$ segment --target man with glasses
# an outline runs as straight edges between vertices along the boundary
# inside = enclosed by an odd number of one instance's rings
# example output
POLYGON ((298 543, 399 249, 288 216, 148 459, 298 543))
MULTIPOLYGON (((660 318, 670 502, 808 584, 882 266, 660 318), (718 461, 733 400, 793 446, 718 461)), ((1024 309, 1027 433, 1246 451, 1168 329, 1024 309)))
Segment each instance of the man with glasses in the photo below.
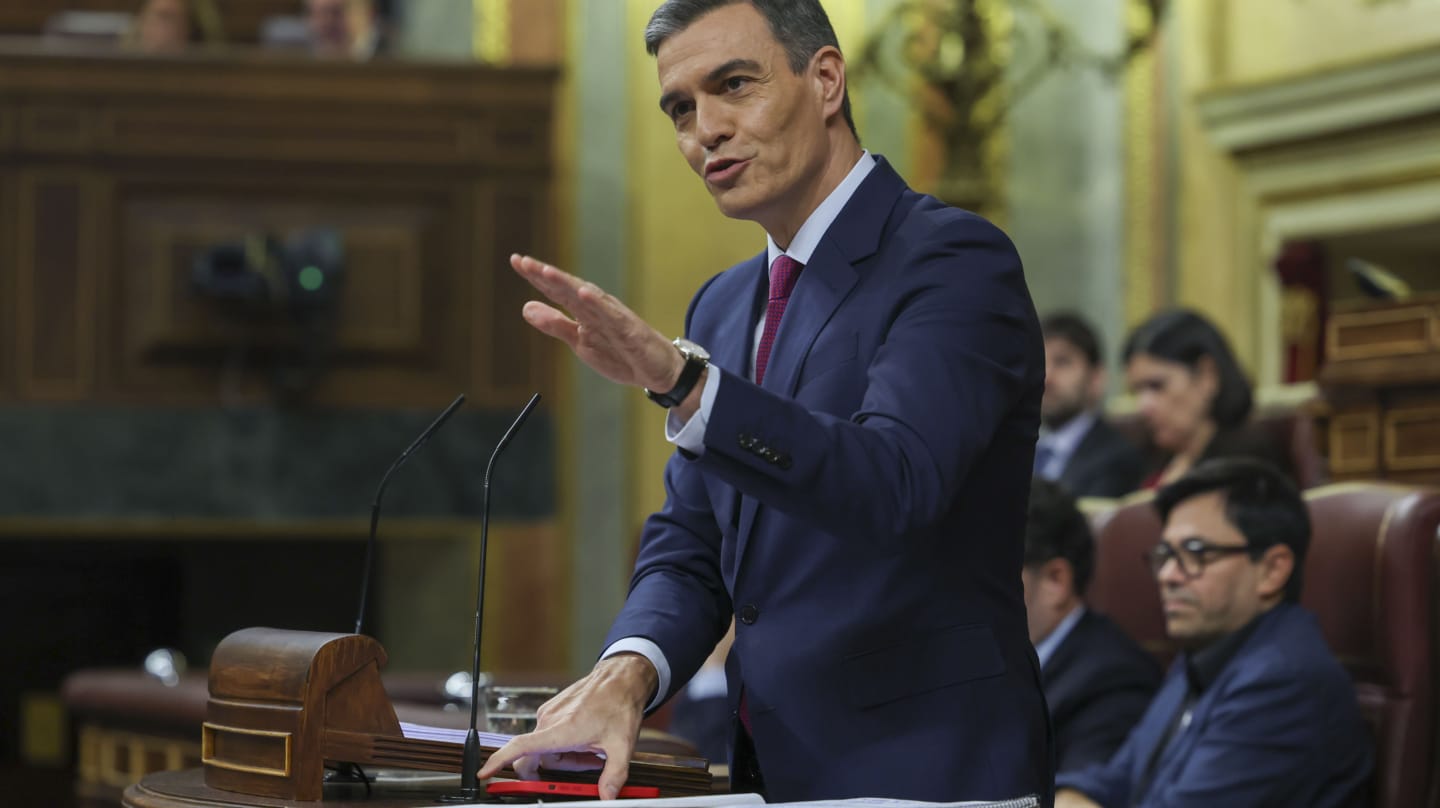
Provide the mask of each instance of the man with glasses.
POLYGON ((1124 745, 1105 763, 1057 778, 1057 808, 1080 806, 1345 806, 1365 803, 1374 756, 1350 679, 1331 654, 1313 616, 1298 604, 1310 527, 1307 510, 1296 489, 1277 469, 1255 460, 1234 458, 1206 461, 1158 493, 1154 502, 1164 524, 1159 543, 1146 555, 1159 585, 1168 635, 1183 648, 1163 685, 1124 745))

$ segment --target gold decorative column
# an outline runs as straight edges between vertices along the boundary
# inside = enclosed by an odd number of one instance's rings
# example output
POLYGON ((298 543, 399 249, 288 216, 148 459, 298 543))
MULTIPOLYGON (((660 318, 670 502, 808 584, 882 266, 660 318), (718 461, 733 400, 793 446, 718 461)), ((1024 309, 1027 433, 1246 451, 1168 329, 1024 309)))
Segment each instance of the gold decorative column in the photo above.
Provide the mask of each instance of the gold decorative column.
POLYGON ((1169 287, 1166 269, 1167 221, 1172 209, 1172 185, 1166 153, 1170 135, 1165 116, 1165 87, 1163 81, 1166 41, 1159 37, 1154 48, 1137 53, 1124 78, 1125 124, 1125 246, 1124 313, 1127 329, 1167 304, 1174 292, 1169 287))
POLYGON ((473 47, 476 60, 492 64, 501 64, 509 62, 511 54, 511 15, 510 0, 472 0, 473 47))

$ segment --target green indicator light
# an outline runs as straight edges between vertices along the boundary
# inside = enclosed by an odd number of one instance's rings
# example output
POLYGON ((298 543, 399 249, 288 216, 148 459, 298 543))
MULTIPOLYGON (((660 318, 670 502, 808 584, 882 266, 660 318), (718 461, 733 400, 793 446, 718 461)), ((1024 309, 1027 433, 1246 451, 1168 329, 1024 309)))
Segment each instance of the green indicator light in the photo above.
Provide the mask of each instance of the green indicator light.
POLYGON ((312 265, 306 267, 300 271, 298 278, 300 286, 307 291, 314 292, 321 288, 324 282, 324 276, 321 270, 317 267, 312 265))

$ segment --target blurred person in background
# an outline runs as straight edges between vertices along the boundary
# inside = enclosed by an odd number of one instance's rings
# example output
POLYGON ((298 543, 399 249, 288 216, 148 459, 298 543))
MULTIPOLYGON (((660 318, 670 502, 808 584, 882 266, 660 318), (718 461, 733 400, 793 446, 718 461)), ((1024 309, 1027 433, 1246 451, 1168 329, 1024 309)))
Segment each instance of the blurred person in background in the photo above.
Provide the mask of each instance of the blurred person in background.
POLYGON ((1076 313, 1059 311, 1042 320, 1046 360, 1046 380, 1041 412, 1042 430, 1037 442, 1034 471, 1037 476, 1062 484, 1075 497, 1117 497, 1136 489, 1142 479, 1142 458, 1138 449, 1105 420, 1100 412, 1107 376, 1099 340, 1092 326, 1076 313))
POLYGON ((219 14, 211 0, 145 0, 136 12, 131 29, 127 33, 125 42, 128 47, 147 53, 157 54, 182 52, 191 46, 203 42, 216 43, 221 39, 219 14))
POLYGON ((364 60, 374 57, 382 50, 384 28, 374 0, 306 0, 306 21, 311 52, 319 57, 364 60))
POLYGON ((1109 760, 1146 709, 1162 678, 1159 664, 1110 619, 1086 607, 1083 598, 1094 567, 1094 542, 1089 524, 1067 492, 1056 484, 1036 477, 1033 481, 1028 505, 1022 578, 1030 636, 1040 662, 1046 699, 1051 714, 1056 746, 1057 772, 1064 773, 1109 760))
POLYGON ((1253 406, 1252 390, 1224 336, 1208 319, 1190 310, 1178 309, 1158 313, 1132 331, 1123 349, 1127 382, 1147 431, 1151 454, 1143 487, 1154 488, 1178 479, 1203 459, 1242 456, 1268 461, 1294 480, 1294 472, 1288 454, 1276 440, 1248 422, 1253 406))

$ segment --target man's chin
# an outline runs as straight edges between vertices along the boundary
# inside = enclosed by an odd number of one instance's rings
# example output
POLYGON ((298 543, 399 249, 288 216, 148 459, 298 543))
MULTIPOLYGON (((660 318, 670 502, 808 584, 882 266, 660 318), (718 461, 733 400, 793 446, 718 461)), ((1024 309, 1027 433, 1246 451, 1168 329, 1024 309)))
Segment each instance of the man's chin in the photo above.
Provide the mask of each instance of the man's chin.
POLYGON ((1181 617, 1167 615, 1165 622, 1167 636, 1174 641, 1180 642, 1190 637, 1194 632, 1194 627, 1190 622, 1181 617))
POLYGON ((1072 420, 1083 411, 1080 409, 1066 409, 1052 413, 1047 413, 1042 410, 1041 416, 1043 424, 1049 429, 1053 430, 1061 428, 1072 420))
POLYGON ((756 218, 752 201, 744 198, 744 194, 737 188, 721 188, 709 187, 713 198, 720 212, 727 217, 733 219, 752 220, 756 218))
POLYGON ((1184 621, 1166 620, 1166 635, 1180 650, 1192 650, 1204 647, 1212 642, 1215 638, 1212 634, 1202 631, 1191 623, 1184 621))

